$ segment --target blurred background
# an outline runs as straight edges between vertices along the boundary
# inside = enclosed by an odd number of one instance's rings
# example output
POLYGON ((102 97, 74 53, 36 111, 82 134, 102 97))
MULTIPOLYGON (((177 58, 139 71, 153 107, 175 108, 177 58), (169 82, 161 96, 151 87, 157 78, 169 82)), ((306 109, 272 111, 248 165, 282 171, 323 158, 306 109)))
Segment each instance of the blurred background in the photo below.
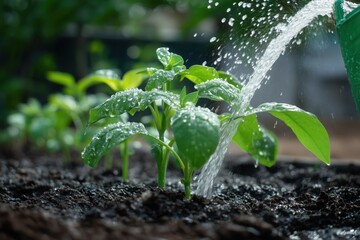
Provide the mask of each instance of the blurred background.
MULTIPOLYGON (((31 98, 37 99, 40 103, 45 104, 50 94, 61 91, 61 87, 47 80, 48 71, 66 72, 79 79, 99 69, 118 69, 121 74, 137 67, 150 66, 156 63, 155 49, 163 46, 183 56, 187 66, 205 63, 216 68, 231 72, 236 76, 246 76, 247 65, 254 62, 235 63, 231 60, 224 58, 219 60, 219 56, 236 53, 242 43, 249 42, 248 49, 262 49, 269 43, 259 41, 264 34, 269 34, 269 30, 278 24, 286 22, 285 18, 293 15, 310 0, 268 0, 263 7, 255 1, 246 0, 237 2, 226 0, 218 1, 194 0, 63 0, 1 0, 0 5, 0 129, 7 129, 9 114, 18 111, 19 104, 27 102, 31 98), (254 26, 254 19, 258 19, 265 14, 272 18, 254 26), (254 30, 257 34, 249 34, 254 30)), ((335 158, 360 159, 360 136, 359 117, 352 99, 349 85, 334 27, 331 17, 321 17, 299 35, 273 67, 269 75, 269 80, 257 93, 253 101, 254 106, 264 102, 276 101, 294 104, 317 115, 328 129, 333 142, 332 153, 335 158)), ((306 155, 301 146, 285 145, 292 142, 292 135, 280 126, 276 128, 285 143, 280 153, 294 155, 306 155)), ((255 59, 261 51, 249 51, 248 55, 255 59)), ((268 125, 272 126, 270 119, 268 125)))

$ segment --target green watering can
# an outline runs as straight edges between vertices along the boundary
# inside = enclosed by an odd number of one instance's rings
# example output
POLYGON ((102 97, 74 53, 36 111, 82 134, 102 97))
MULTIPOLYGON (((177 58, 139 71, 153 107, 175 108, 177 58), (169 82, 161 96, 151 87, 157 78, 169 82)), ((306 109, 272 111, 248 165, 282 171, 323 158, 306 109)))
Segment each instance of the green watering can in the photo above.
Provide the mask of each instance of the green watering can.
MULTIPOLYGON (((336 24, 337 31, 339 38, 341 48, 343 57, 348 74, 348 78, 350 82, 350 85, 352 92, 358 111, 360 112, 360 6, 354 9, 349 13, 345 14, 343 7, 344 0, 336 0, 334 6, 334 16, 336 24)), ((360 2, 360 1, 352 1, 355 2, 360 2)))

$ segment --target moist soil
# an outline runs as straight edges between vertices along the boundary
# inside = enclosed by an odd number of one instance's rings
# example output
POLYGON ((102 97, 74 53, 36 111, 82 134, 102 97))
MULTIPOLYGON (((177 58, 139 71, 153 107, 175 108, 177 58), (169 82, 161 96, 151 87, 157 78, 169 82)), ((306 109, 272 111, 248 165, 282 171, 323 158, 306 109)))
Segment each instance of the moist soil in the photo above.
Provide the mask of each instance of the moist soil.
POLYGON ((329 167, 316 161, 306 163, 302 162, 280 161, 273 168, 254 167, 254 161, 243 156, 228 156, 216 181, 213 197, 209 198, 194 195, 190 201, 185 201, 180 181, 180 171, 173 167, 168 170, 168 185, 164 191, 156 187, 156 167, 155 162, 147 152, 138 152, 130 160, 130 181, 121 180, 121 171, 118 160, 112 170, 105 170, 101 167, 92 170, 79 162, 64 166, 62 159, 55 156, 19 157, 0 157, 0 239, 174 239, 360 239, 360 164, 333 164, 329 167))

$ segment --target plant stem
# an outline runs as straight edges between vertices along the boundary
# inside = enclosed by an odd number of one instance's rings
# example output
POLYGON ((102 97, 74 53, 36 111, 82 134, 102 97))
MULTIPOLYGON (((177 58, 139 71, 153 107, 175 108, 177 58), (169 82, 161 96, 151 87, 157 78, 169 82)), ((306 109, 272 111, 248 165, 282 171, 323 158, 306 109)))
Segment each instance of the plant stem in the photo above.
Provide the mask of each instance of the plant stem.
POLYGON ((180 166, 183 171, 185 167, 183 162, 179 155, 176 152, 173 148, 164 142, 155 137, 151 136, 152 135, 147 135, 147 137, 159 143, 167 149, 174 155, 180 166))
MULTIPOLYGON (((158 173, 157 177, 158 185, 160 188, 164 189, 166 185, 166 173, 168 162, 169 152, 171 151, 167 150, 167 147, 172 147, 161 144, 160 145, 160 155, 158 160, 157 158, 157 163, 158 173)), ((152 108, 150 108, 152 113, 157 130, 159 135, 159 139, 161 143, 165 143, 165 132, 167 128, 168 124, 168 119, 166 115, 164 114, 166 111, 166 107, 167 107, 163 102, 162 104, 163 110, 163 114, 160 113, 156 103, 154 103, 152 108)))
POLYGON ((185 193, 185 198, 186 200, 190 200, 191 198, 191 197, 190 182, 187 183, 186 181, 186 185, 184 182, 185 191, 184 189, 185 193))
POLYGON ((126 140, 121 144, 121 148, 122 166, 122 176, 123 180, 128 180, 128 160, 129 156, 128 149, 128 140, 126 140))
MULTIPOLYGON (((170 153, 170 149, 165 148, 167 147, 162 147, 162 158, 158 167, 158 181, 159 187, 164 188, 165 188, 166 182, 166 175, 169 158, 170 153)), ((173 139, 171 142, 170 140, 169 147, 170 147, 173 145, 174 141, 173 139)))
POLYGON ((186 161, 184 171, 184 178, 182 182, 184 186, 185 198, 186 200, 190 200, 191 198, 191 186, 190 186, 193 170, 190 168, 189 163, 190 162, 186 161))
POLYGON ((167 159, 163 159, 160 162, 159 166, 158 164, 158 179, 157 177, 158 182, 158 186, 163 189, 165 188, 166 184, 166 171, 168 162, 167 159))

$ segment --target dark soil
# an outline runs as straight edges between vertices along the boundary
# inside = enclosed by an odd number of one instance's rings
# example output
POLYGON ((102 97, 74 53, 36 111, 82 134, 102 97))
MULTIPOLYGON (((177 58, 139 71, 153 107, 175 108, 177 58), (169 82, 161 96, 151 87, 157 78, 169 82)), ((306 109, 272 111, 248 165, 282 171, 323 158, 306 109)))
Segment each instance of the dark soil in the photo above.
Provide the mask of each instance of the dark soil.
POLYGON ((31 160, 24 158, 20 160, 5 158, 0 159, 0 239, 183 239, 360 239, 360 165, 333 164, 330 168, 315 161, 311 164, 282 162, 270 169, 262 167, 254 168, 254 162, 240 157, 232 157, 226 161, 215 186, 216 192, 214 198, 208 199, 194 195, 191 201, 184 201, 178 170, 169 169, 169 183, 165 191, 156 188, 155 175, 155 162, 145 153, 138 153, 131 161, 130 181, 121 181, 120 170, 111 170, 105 171, 100 168, 93 170, 81 164, 74 164, 70 167, 64 168, 61 160, 54 157, 40 157, 31 160))

